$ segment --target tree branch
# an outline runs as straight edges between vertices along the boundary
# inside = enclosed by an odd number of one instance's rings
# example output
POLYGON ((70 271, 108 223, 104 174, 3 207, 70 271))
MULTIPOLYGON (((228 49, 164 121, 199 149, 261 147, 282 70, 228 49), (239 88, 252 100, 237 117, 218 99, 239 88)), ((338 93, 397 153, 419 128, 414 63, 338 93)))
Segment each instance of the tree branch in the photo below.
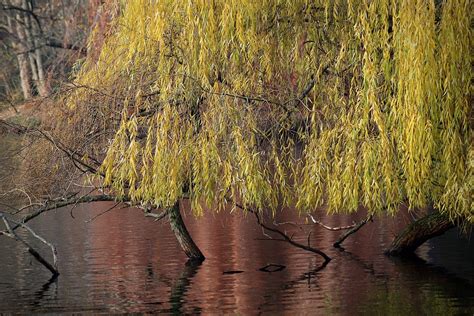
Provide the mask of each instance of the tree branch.
POLYGON ((351 225, 347 226, 332 227, 328 226, 321 222, 317 220, 310 214, 308 214, 308 215, 314 223, 328 230, 333 231, 337 231, 350 229, 355 227, 359 224, 355 223, 351 225))
POLYGON ((368 217, 356 225, 351 229, 345 233, 341 235, 338 239, 333 245, 333 246, 337 248, 341 248, 341 243, 351 235, 355 233, 360 229, 368 222, 372 220, 373 216, 374 215, 369 215, 368 217))
MULTIPOLYGON (((37 208, 30 214, 22 218, 19 223, 12 227, 12 230, 15 230, 22 225, 37 217, 43 213, 51 210, 75 204, 86 203, 100 201, 115 201, 115 197, 108 195, 95 195, 91 196, 83 196, 79 198, 55 201, 51 201, 52 203, 44 205, 43 207, 37 208)), ((0 235, 4 235, 9 234, 4 231, 0 231, 0 235)))
POLYGON ((64 49, 73 50, 79 51, 82 55, 86 55, 87 53, 87 49, 84 47, 79 45, 63 43, 54 39, 48 39, 45 45, 49 47, 58 48, 64 49))
POLYGON ((324 258, 325 262, 328 262, 332 259, 322 251, 316 248, 311 247, 308 245, 304 245, 299 243, 295 241, 289 236, 285 233, 275 228, 270 227, 263 223, 260 216, 257 211, 253 210, 249 208, 236 203, 229 199, 226 200, 231 203, 232 203, 237 207, 245 211, 252 213, 256 218, 258 223, 262 228, 266 230, 277 234, 283 238, 278 241, 284 241, 298 248, 311 252, 315 253, 319 255, 324 258))
POLYGON ((5 3, 2 7, 2 10, 5 11, 16 11, 28 14, 32 16, 37 24, 41 32, 42 32, 42 29, 41 24, 39 20, 40 17, 32 10, 21 7, 16 6, 12 5, 5 5, 5 3))
POLYGON ((55 276, 59 275, 57 268, 57 253, 56 249, 54 245, 48 242, 43 238, 34 232, 31 228, 26 225, 22 223, 17 222, 7 218, 1 211, 0 213, 0 217, 3 221, 7 229, 8 233, 2 233, 5 235, 20 242, 25 245, 29 253, 39 262, 43 265, 55 276), (44 258, 29 244, 15 233, 13 228, 9 224, 10 221, 18 226, 20 226, 28 230, 32 236, 36 238, 50 247, 52 251, 54 263, 52 265, 44 258))
POLYGON ((162 219, 168 215, 169 211, 169 209, 167 209, 158 214, 147 211, 145 213, 145 217, 151 217, 155 218, 154 221, 158 221, 162 219))

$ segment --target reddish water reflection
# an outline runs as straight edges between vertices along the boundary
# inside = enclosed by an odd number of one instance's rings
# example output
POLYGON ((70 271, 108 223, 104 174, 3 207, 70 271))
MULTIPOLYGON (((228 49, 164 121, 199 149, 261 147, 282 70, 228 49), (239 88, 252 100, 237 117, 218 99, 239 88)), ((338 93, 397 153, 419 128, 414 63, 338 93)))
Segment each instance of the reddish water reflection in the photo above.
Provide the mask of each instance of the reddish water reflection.
MULTIPOLYGON (((186 259, 166 223, 157 223, 133 209, 120 209, 107 213, 89 224, 83 222, 112 205, 108 202, 80 207, 74 211, 75 219, 71 218, 67 209, 47 214, 35 223, 36 230, 57 244, 60 256, 59 266, 62 274, 56 282, 47 284, 48 273, 35 263, 14 244, 5 239, 0 241, 0 312, 67 312, 82 311, 105 312, 156 312, 222 314, 322 314, 448 314, 474 311, 474 271, 473 244, 466 240, 459 240, 453 233, 424 245, 418 253, 427 263, 414 260, 395 261, 382 255, 382 251, 409 218, 405 215, 398 218, 378 218, 345 242, 346 251, 339 251, 331 246, 340 233, 327 231, 313 225, 304 225, 305 233, 291 225, 279 226, 302 242, 306 242, 307 234, 311 230, 311 244, 325 250, 333 259, 324 269, 319 269, 322 261, 319 257, 281 242, 266 240, 254 218, 238 212, 209 213, 199 220, 188 214, 185 219, 191 234, 208 259, 200 266, 185 266, 186 259), (272 274, 257 270, 270 263, 285 265, 286 269, 272 274), (236 274, 223 274, 232 270, 244 271, 236 274), (442 255, 449 252, 449 258, 442 255)), ((364 217, 364 213, 353 216, 321 216, 323 221, 331 226, 347 225, 364 217)), ((305 222, 290 211, 280 214, 279 222, 294 221, 305 222)))

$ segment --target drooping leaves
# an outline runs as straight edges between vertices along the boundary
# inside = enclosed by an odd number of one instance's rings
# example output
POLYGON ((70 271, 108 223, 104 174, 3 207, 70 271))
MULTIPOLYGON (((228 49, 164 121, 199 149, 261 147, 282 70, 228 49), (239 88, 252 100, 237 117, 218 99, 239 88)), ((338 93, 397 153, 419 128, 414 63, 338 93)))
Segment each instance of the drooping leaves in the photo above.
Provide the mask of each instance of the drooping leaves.
POLYGON ((402 202, 415 209, 433 203, 453 217, 463 216, 472 221, 473 153, 470 121, 472 31, 470 27, 472 7, 470 1, 381 0, 319 1, 294 0, 164 1, 133 0, 124 2, 97 60, 86 60, 76 78, 77 85, 90 88, 79 90, 70 100, 70 106, 104 93, 102 108, 123 113, 122 121, 110 146, 102 168, 105 175, 104 185, 111 186, 120 194, 130 194, 135 201, 166 207, 185 195, 190 198, 198 215, 205 204, 220 209, 230 196, 260 209, 296 204, 300 211, 312 210, 325 204, 330 212, 353 212, 364 206, 373 212, 395 212, 402 202))

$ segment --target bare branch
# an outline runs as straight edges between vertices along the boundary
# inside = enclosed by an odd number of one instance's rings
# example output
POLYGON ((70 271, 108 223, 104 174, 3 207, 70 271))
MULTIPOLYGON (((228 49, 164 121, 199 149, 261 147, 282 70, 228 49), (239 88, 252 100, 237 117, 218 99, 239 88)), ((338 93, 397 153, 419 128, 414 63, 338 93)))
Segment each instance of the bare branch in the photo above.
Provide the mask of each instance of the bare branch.
POLYGON ((115 204, 111 207, 95 216, 94 216, 88 220, 84 222, 89 223, 93 221, 99 217, 111 211, 117 207, 117 206, 121 204, 121 202, 119 202, 115 204))
POLYGON ((308 214, 308 215, 314 223, 328 230, 333 231, 347 230, 355 227, 359 224, 357 223, 353 223, 352 225, 335 227, 331 227, 324 224, 318 220, 317 220, 310 214, 308 214))
POLYGON ((150 212, 145 212, 145 217, 151 217, 155 218, 154 221, 158 221, 162 219, 168 215, 169 211, 170 210, 166 210, 158 214, 150 212))
POLYGON ((258 212, 247 207, 245 207, 229 199, 226 200, 231 203, 232 203, 237 207, 245 211, 252 213, 256 218, 258 223, 262 228, 266 230, 277 234, 283 238, 279 241, 285 241, 296 247, 300 248, 307 251, 315 253, 323 257, 326 262, 328 262, 332 259, 322 251, 316 248, 301 244, 295 241, 289 236, 285 233, 275 228, 273 228, 263 223, 260 216, 258 212))
MULTIPOLYGON (((100 201, 113 201, 116 199, 112 196, 108 195, 94 195, 92 196, 85 196, 78 198, 72 199, 51 201, 44 206, 36 209, 30 214, 22 218, 20 222, 13 227, 12 226, 12 230, 15 230, 23 224, 37 217, 43 213, 48 211, 70 205, 74 204, 85 203, 100 201)), ((4 235, 9 234, 4 231, 0 231, 0 235, 4 235)))
POLYGON ((32 10, 21 7, 16 6, 9 4, 11 5, 7 5, 3 4, 1 9, 4 11, 16 11, 24 13, 32 16, 37 24, 39 29, 42 33, 42 29, 41 24, 39 19, 40 17, 32 10))
POLYGON ((11 219, 9 219, 7 220, 17 225, 19 225, 23 228, 24 228, 29 231, 31 235, 39 240, 51 248, 53 256, 53 264, 56 269, 57 269, 57 251, 55 246, 51 243, 50 243, 45 239, 34 232, 30 227, 25 224, 17 222, 11 219))
POLYGON ((43 265, 55 276, 59 275, 57 268, 57 252, 55 246, 48 242, 43 238, 37 234, 30 228, 24 224, 16 222, 12 220, 7 219, 7 217, 0 211, 0 217, 3 221, 7 229, 8 233, 2 233, 5 235, 20 242, 25 245, 29 253, 39 262, 43 265), (29 244, 15 233, 13 228, 10 226, 9 221, 28 230, 32 235, 34 237, 38 239, 42 242, 49 246, 52 250, 54 263, 52 265, 45 259, 29 244))
POLYGON ((71 44, 63 43, 54 39, 50 39, 46 41, 46 46, 52 47, 55 48, 60 48, 64 49, 73 50, 79 51, 82 55, 86 55, 87 53, 87 49, 84 47, 80 45, 71 44))
POLYGON ((333 246, 337 248, 341 248, 341 243, 347 238, 351 235, 355 233, 364 226, 367 222, 372 220, 373 219, 373 215, 371 214, 365 219, 356 225, 351 229, 345 233, 341 235, 338 239, 333 245, 333 246))

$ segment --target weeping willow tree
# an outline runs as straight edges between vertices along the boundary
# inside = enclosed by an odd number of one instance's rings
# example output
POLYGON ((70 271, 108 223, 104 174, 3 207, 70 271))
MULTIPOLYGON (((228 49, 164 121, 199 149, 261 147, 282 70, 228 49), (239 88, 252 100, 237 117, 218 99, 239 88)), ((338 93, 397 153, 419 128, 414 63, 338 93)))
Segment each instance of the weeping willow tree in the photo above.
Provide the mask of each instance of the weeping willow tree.
POLYGON ((372 214, 394 214, 403 203, 413 210, 434 206, 436 212, 453 223, 457 221, 474 222, 472 195, 474 162, 471 101, 472 5, 471 1, 387 0, 374 1, 240 0, 214 1, 135 0, 119 2, 117 14, 99 54, 84 61, 74 78, 79 89, 68 99, 69 108, 93 107, 102 113, 105 122, 116 120, 113 137, 110 141, 100 170, 103 185, 122 197, 126 196, 137 204, 176 210, 180 199, 189 198, 195 215, 199 216, 205 208, 219 210, 236 200, 245 207, 276 212, 281 206, 294 206, 302 213, 324 206, 329 213, 352 213, 364 207, 372 214))

